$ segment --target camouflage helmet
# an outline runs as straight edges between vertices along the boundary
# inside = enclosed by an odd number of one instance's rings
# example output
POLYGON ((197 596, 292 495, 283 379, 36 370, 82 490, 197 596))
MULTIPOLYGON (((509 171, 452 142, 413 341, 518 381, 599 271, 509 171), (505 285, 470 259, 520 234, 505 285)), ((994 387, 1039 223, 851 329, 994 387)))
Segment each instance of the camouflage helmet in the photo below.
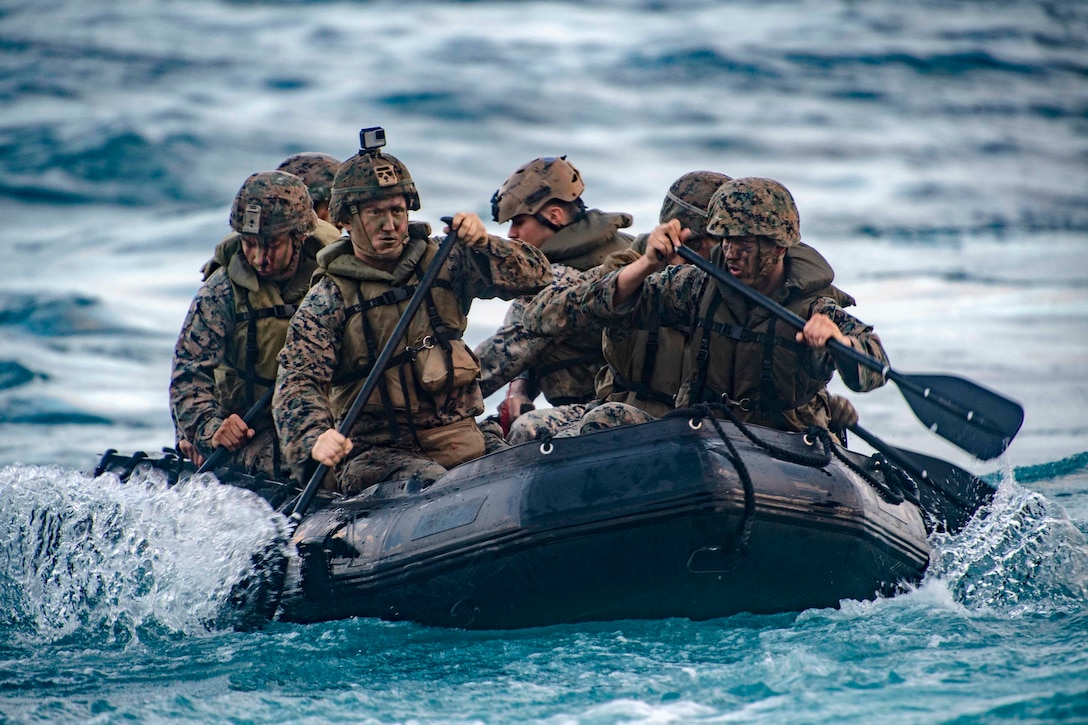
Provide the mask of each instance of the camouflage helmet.
POLYGON ((351 206, 369 201, 404 195, 408 210, 420 210, 420 200, 416 187, 406 166, 394 156, 371 150, 359 152, 340 165, 334 179, 330 202, 329 216, 334 222, 349 218, 351 206))
POLYGON ((303 152, 287 157, 276 169, 293 174, 301 178, 307 187, 314 204, 329 200, 332 186, 336 172, 341 162, 331 155, 315 152, 303 152))
POLYGON ((690 229, 692 238, 699 238, 707 235, 706 227, 708 214, 707 209, 714 193, 722 183, 731 180, 729 176, 717 172, 701 170, 685 174, 673 182, 662 205, 659 216, 659 222, 664 223, 672 219, 677 219, 683 228, 690 229))
POLYGON ((311 199, 303 180, 292 174, 280 171, 254 173, 247 178, 234 199, 230 216, 230 225, 236 232, 256 235, 267 238, 286 232, 296 231, 306 236, 312 232, 316 224, 316 217, 311 199))
POLYGON ((710 202, 707 232, 712 235, 722 237, 745 236, 760 236, 770 238, 783 247, 790 247, 800 243, 799 215, 793 198, 789 191, 778 182, 767 178, 747 177, 725 182, 718 188, 710 202))
POLYGON ((504 223, 519 215, 535 215, 552 199, 570 202, 578 200, 586 187, 579 172, 564 156, 550 156, 535 159, 515 170, 494 194, 491 200, 494 222, 504 223))

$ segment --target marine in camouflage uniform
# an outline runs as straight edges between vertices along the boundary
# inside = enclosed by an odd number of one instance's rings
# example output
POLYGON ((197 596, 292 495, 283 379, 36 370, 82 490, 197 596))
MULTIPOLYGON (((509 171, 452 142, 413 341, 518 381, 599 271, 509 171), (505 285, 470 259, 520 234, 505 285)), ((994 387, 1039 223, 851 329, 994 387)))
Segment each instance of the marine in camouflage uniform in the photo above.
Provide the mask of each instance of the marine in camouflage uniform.
POLYGON ((284 478, 269 404, 248 425, 241 419, 275 381, 276 357, 284 341, 289 317, 306 292, 323 242, 314 236, 317 220, 305 184, 296 176, 277 171, 250 175, 235 197, 229 221, 235 232, 219 244, 215 257, 205 266, 206 278, 190 306, 175 348, 170 388, 171 407, 180 447, 198 463, 221 445, 233 452, 224 464, 242 472, 284 478))
POLYGON ((537 291, 552 279, 545 256, 529 245, 488 235, 478 216, 460 213, 451 221, 460 241, 450 253, 394 356, 345 438, 335 428, 341 423, 437 250, 439 239, 431 239, 429 225, 408 223, 407 212, 421 207, 415 185, 403 164, 391 155, 366 149, 342 165, 334 181, 330 217, 350 228, 350 235, 321 252, 313 286, 294 317, 281 357, 273 409, 285 456, 302 475, 316 463, 335 467, 335 487, 344 492, 359 490, 382 481, 413 477, 425 482, 433 481, 451 466, 506 445, 480 430, 474 418, 483 412, 478 362, 461 338, 467 323, 466 314, 474 298, 511 298, 537 291))
MULTIPOLYGON (((580 418, 595 395, 595 377, 605 363, 599 329, 551 339, 527 332, 521 319, 530 296, 512 301, 501 327, 475 349, 481 365, 481 388, 485 398, 511 382, 511 393, 499 408, 506 421, 514 420, 507 437, 511 443, 525 442, 580 418), (553 408, 517 416, 541 392, 553 408)), ((620 231, 633 223, 630 215, 587 209, 581 198, 585 185, 578 170, 564 157, 541 157, 533 160, 515 170, 492 197, 493 220, 499 223, 511 222, 509 237, 539 248, 552 265, 552 288, 564 289, 580 282, 587 271, 601 264, 611 253, 628 248, 633 237, 620 231)))
MULTIPOLYGON (((778 319, 691 265, 675 266, 651 275, 664 264, 655 252, 667 255, 688 237, 675 220, 657 227, 649 237, 647 254, 631 265, 555 297, 539 294, 525 314, 529 328, 542 334, 566 334, 586 313, 615 325, 644 326, 648 324, 687 325, 694 331, 688 344, 683 383, 676 398, 678 408, 707 401, 728 403, 740 420, 794 432, 813 425, 829 428, 832 403, 825 387, 836 369, 849 388, 864 392, 884 384, 885 378, 863 366, 836 361, 824 347, 833 338, 879 361, 888 362, 877 334, 844 310, 854 299, 832 285, 834 270, 816 250, 800 244, 799 219, 793 199, 785 187, 769 179, 745 178, 725 182, 715 193, 710 205, 707 232, 724 240, 710 258, 737 278, 807 320, 802 332, 778 327, 778 319)), ((646 421, 646 413, 630 407, 630 417, 625 419, 624 408, 603 408, 596 412, 602 419, 582 422, 597 427, 646 421)))

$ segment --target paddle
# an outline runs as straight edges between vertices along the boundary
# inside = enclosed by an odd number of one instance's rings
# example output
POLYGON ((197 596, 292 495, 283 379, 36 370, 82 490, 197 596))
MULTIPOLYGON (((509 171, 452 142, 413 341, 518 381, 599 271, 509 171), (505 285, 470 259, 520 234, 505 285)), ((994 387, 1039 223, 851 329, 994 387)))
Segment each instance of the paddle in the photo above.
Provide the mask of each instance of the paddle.
MULTIPOLYGON (((827 343, 833 353, 880 373, 884 378, 894 381, 919 420, 933 431, 969 453, 983 460, 989 460, 1001 454, 1018 432, 1025 412, 1019 404, 969 380, 948 375, 910 375, 902 373, 840 342, 833 340, 827 343)), ((800 330, 804 326, 805 320, 752 288, 734 279, 729 272, 716 266, 687 247, 681 246, 676 253, 715 279, 800 330)))
MULTIPOLYGON (((338 432, 347 437, 359 414, 376 387, 412 319, 440 271, 442 265, 457 241, 456 231, 451 230, 443 241, 409 301, 399 321, 376 359, 364 383, 338 427, 338 432)), ((289 516, 292 530, 296 527, 312 502, 328 469, 324 464, 319 464, 295 504, 289 516)), ((443 217, 442 221, 452 226, 452 217, 443 217)))
MULTIPOLYGON (((246 413, 243 418, 243 422, 250 428, 259 414, 265 409, 270 402, 273 394, 273 387, 269 388, 246 413)), ((231 452, 224 446, 219 446, 204 462, 197 470, 198 474, 212 471, 231 452)))
POLYGON ((892 463, 910 475, 918 483, 921 508, 929 514, 938 526, 954 534, 962 530, 980 508, 991 501, 996 491, 994 487, 963 469, 940 459, 912 451, 893 447, 860 426, 856 424, 848 428, 892 463))

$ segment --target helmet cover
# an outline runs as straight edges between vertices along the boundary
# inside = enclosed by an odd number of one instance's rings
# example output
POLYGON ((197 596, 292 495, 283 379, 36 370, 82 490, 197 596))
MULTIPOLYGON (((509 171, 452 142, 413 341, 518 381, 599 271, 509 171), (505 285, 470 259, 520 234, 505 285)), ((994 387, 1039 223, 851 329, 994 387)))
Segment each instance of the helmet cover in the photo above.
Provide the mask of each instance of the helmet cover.
POLYGON ((691 230, 693 239, 708 235, 706 229, 709 203, 715 192, 722 183, 731 180, 729 176, 717 172, 701 170, 687 173, 673 182, 663 202, 659 216, 659 222, 664 223, 672 219, 677 219, 683 228, 691 230))
POLYGON ((299 176, 306 185, 313 201, 316 204, 329 199, 336 172, 341 162, 331 155, 315 152, 304 152, 289 156, 276 169, 299 176))
POLYGON ((350 206, 370 201, 403 195, 409 210, 420 210, 420 199, 415 185, 405 165, 394 156, 376 151, 361 151, 340 165, 335 175, 330 201, 329 215, 331 220, 340 221, 350 216, 350 206))
POLYGON ((234 200, 230 216, 230 225, 236 232, 269 238, 284 232, 295 231, 308 236, 316 226, 316 216, 313 209, 313 204, 305 184, 298 176, 281 171, 253 173, 243 184, 234 200))
POLYGON ((725 182, 718 188, 710 202, 707 229, 708 234, 720 237, 753 236, 768 237, 781 247, 792 247, 800 242, 799 215, 793 198, 789 191, 778 182, 767 178, 748 177, 725 182))
POLYGON ((570 202, 578 200, 586 187, 579 172, 563 155, 536 158, 520 167, 511 174, 493 196, 491 202, 494 222, 504 223, 519 215, 535 215, 552 199, 570 202))

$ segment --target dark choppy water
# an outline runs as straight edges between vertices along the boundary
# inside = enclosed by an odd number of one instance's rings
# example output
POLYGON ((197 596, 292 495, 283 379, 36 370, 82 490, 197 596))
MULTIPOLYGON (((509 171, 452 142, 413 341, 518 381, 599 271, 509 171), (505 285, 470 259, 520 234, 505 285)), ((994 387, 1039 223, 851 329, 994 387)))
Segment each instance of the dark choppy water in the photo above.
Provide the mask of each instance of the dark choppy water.
MULTIPOLYGON (((315 722, 962 722, 1088 720, 1088 261, 1088 8, 1082 2, 579 2, 292 2, 7 0, 0 10, 0 467, 0 720, 315 722), (919 589, 898 598, 775 617, 741 617, 711 622, 629 622, 504 633, 467 633, 364 620, 236 633, 222 610, 228 590, 280 525, 259 502, 210 482, 171 490, 90 480, 85 474, 105 448, 156 450, 172 440, 165 390, 173 342, 212 245, 226 232, 229 203, 242 180, 300 150, 352 154, 358 127, 381 124, 417 180, 427 221, 464 208, 487 218, 490 193, 515 166, 538 155, 566 152, 584 173, 591 206, 634 213, 638 231, 652 226, 665 189, 680 173, 699 168, 779 178, 797 197, 806 239, 823 251, 902 371, 956 373, 1010 395, 1026 406, 1025 426, 1002 461, 974 462, 919 426, 894 387, 854 398, 867 427, 899 445, 939 455, 1004 481, 994 513, 956 537, 935 539, 934 565, 919 589)), ((477 304, 470 334, 476 341, 500 322, 502 304, 477 304)))

